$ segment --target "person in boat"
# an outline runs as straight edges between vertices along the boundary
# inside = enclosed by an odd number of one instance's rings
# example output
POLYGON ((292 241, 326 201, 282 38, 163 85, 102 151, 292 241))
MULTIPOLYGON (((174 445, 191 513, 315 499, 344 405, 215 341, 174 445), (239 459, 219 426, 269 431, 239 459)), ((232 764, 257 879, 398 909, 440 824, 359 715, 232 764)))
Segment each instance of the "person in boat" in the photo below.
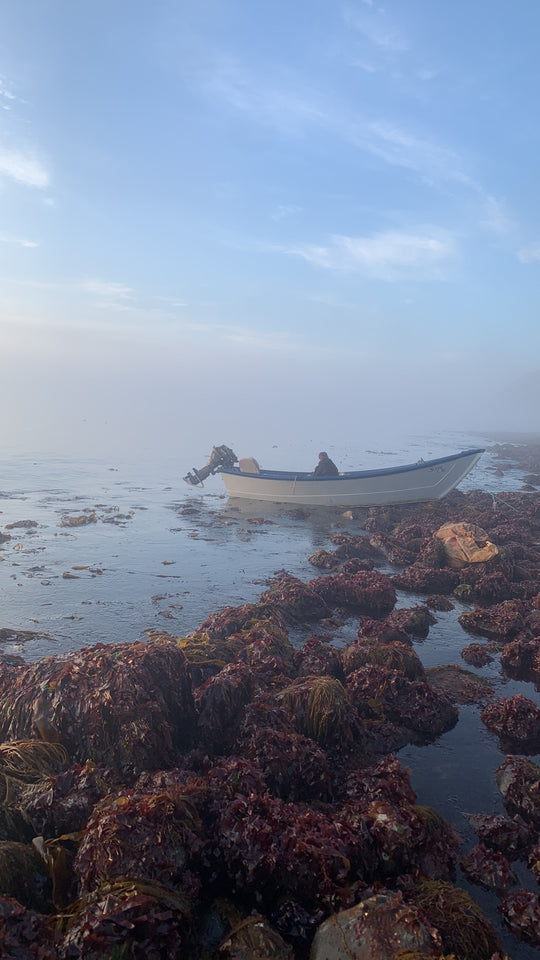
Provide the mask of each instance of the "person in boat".
POLYGON ((319 461, 312 475, 320 477, 326 477, 339 476, 339 471, 337 467, 329 457, 326 452, 320 452, 318 456, 319 457, 319 461))

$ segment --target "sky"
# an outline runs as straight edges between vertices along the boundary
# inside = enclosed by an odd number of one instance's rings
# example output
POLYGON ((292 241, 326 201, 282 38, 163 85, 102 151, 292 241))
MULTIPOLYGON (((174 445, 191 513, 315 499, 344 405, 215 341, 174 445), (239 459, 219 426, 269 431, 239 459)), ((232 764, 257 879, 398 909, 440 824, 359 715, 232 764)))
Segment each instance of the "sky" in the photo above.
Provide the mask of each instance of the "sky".
POLYGON ((320 447, 354 438, 449 429, 538 430, 540 347, 539 59, 540 4, 533 0, 434 3, 430 0, 151 0, 3 0, 0 36, 0 441, 4 449, 111 456, 134 450, 151 457, 166 449, 187 450, 190 463, 216 443, 243 444, 256 457, 261 445, 311 437, 320 447))

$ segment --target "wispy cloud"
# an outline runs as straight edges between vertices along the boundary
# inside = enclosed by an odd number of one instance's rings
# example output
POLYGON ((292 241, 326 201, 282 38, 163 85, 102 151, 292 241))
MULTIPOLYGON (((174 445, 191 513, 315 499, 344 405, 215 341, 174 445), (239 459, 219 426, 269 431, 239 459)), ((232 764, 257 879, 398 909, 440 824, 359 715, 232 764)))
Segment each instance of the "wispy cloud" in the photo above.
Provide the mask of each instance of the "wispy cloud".
POLYGON ((49 173, 41 161, 24 152, 14 149, 5 148, 0 146, 0 177, 6 177, 26 186, 43 189, 49 186, 50 180, 49 173))
POLYGON ((537 241, 529 246, 520 250, 517 255, 519 260, 524 263, 540 262, 540 241, 537 241))
POLYGON ((271 213, 271 218, 276 221, 280 221, 288 218, 300 212, 301 208, 299 206, 292 204, 281 204, 271 213))
POLYGON ((0 234, 0 242, 24 247, 25 248, 35 248, 38 246, 37 242, 23 238, 14 236, 7 234, 0 234))
POLYGON ((401 53, 407 50, 409 45, 402 32, 392 24, 385 10, 372 4, 363 4, 369 8, 365 10, 350 6, 345 7, 343 14, 345 24, 353 29, 364 37, 373 45, 388 53, 401 53))
POLYGON ((357 237, 334 235, 326 245, 301 244, 286 248, 279 248, 285 253, 299 257, 319 267, 335 270, 357 271, 371 277, 390 281, 402 277, 405 270, 410 278, 416 280, 434 276, 434 270, 456 255, 455 240, 447 233, 438 229, 419 233, 389 231, 366 237, 357 237))
POLYGON ((481 222, 491 232, 500 237, 507 237, 513 228, 513 224, 506 211, 504 202, 490 195, 484 195, 484 216, 481 222))
POLYGON ((90 279, 82 282, 81 286, 84 292, 107 300, 116 301, 132 301, 136 298, 133 289, 121 283, 104 281, 97 279, 90 279))

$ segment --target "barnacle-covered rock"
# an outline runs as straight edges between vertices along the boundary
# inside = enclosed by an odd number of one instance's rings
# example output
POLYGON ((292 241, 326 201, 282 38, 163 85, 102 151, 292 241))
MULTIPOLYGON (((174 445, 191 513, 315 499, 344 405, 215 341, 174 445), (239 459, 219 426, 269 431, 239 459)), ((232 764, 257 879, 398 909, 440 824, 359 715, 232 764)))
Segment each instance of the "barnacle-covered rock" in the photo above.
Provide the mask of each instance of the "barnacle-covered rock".
POLYGON ((480 716, 485 725, 499 736, 503 741, 519 744, 522 750, 526 748, 531 752, 536 752, 540 745, 540 710, 533 701, 519 693, 511 697, 491 702, 483 710, 480 716))
POLYGON ((43 739, 60 741, 74 761, 84 764, 87 759, 113 768, 126 777, 137 775, 142 769, 155 769, 173 762, 178 753, 191 745, 195 729, 195 714, 187 659, 174 641, 164 637, 158 637, 147 643, 98 644, 58 658, 49 657, 27 666, 14 668, 15 673, 0 666, 0 738, 5 740, 29 737, 34 730, 41 731, 43 739))
POLYGON ((507 890, 510 885, 517 882, 517 878, 508 861, 501 852, 490 849, 480 842, 472 848, 469 853, 460 859, 461 865, 468 879, 474 883, 486 889, 501 893, 507 890))

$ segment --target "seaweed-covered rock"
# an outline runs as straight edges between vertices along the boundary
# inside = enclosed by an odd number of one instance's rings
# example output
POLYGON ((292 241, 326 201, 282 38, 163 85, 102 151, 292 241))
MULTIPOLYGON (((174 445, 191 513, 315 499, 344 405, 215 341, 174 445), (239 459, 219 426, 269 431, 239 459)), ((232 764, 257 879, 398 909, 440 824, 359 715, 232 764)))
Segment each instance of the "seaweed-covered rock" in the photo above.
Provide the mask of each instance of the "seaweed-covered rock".
POLYGON ((387 615, 394 607, 396 600, 396 594, 389 577, 384 574, 375 571, 371 572, 362 571, 352 574, 338 573, 310 581, 308 585, 315 592, 331 607, 346 607, 358 613, 362 613, 374 617, 387 615))
POLYGON ((501 893, 507 890, 510 885, 516 882, 517 878, 508 861, 501 852, 490 849, 480 842, 472 848, 469 853, 461 859, 461 865, 468 879, 474 883, 486 889, 501 893))
POLYGON ((419 657, 410 645, 396 640, 382 643, 376 640, 360 638, 350 645, 343 651, 342 658, 344 670, 347 675, 364 666, 371 665, 377 665, 401 672, 410 680, 425 680, 425 672, 419 657))
POLYGON ((244 647, 244 641, 238 634, 221 638, 210 637, 206 632, 197 631, 184 638, 180 637, 177 642, 187 659, 193 686, 199 686, 212 676, 218 673, 229 663, 234 660, 235 655, 244 647))
POLYGON ((261 904, 265 912, 274 904, 277 890, 284 898, 291 897, 308 911, 328 910, 334 894, 346 885, 350 870, 349 849, 355 846, 355 835, 342 824, 337 826, 324 814, 300 805, 285 803, 278 798, 253 794, 248 796, 237 796, 224 810, 217 825, 216 836, 224 871, 233 891, 261 904))
POLYGON ((299 579, 289 574, 284 574, 273 582, 268 590, 261 595, 261 603, 270 604, 281 614, 286 623, 293 624, 313 620, 322 619, 329 616, 331 612, 330 608, 325 599, 318 591, 312 582, 306 584, 299 579))
POLYGON ((48 912, 52 909, 51 894, 51 887, 49 873, 43 861, 34 847, 30 844, 7 841, 0 841, 0 895, 14 898, 27 908, 43 912, 48 912))
POLYGON ((528 748, 529 752, 535 752, 540 745, 540 710, 535 703, 521 694, 517 694, 510 698, 504 698, 492 702, 485 707, 480 715, 484 724, 504 741, 520 745, 522 750, 528 748))
POLYGON ((283 618, 272 604, 267 604, 261 601, 257 604, 248 603, 240 606, 230 606, 213 614, 204 621, 200 628, 201 633, 206 633, 211 639, 220 640, 237 633, 263 619, 270 619, 278 626, 285 630, 285 624, 283 618))
POLYGON ((523 627, 529 607, 525 601, 519 600, 510 600, 485 608, 479 608, 469 612, 464 612, 458 617, 458 621, 465 631, 473 635, 482 636, 492 640, 504 642, 513 638, 523 627))
POLYGON ((493 696, 494 688, 487 680, 457 665, 443 665, 426 669, 426 677, 432 686, 443 691, 453 701, 461 704, 476 703, 483 703, 493 696))
POLYGON ((441 953, 441 940, 437 931, 417 907, 404 902, 400 893, 383 890, 357 903, 349 909, 335 914, 322 923, 316 932, 310 956, 312 960, 347 960, 353 957, 362 960, 392 960, 404 950, 412 956, 430 955, 435 956, 441 953))
POLYGON ((15 668, 15 674, 0 666, 0 737, 5 740, 27 738, 34 729, 44 730, 45 739, 55 738, 62 743, 73 760, 84 764, 87 759, 113 768, 126 777, 134 776, 144 769, 155 769, 172 763, 179 752, 191 746, 195 728, 195 715, 188 665, 184 654, 171 639, 159 637, 147 643, 98 644, 58 658, 50 657, 28 666, 15 668))
POLYGON ((540 683, 540 636, 529 640, 521 639, 515 639, 504 645, 501 653, 500 662, 504 672, 519 679, 531 679, 536 683, 540 683))
POLYGON ((530 830, 518 814, 511 820, 502 814, 489 815, 485 814, 467 815, 467 819, 483 844, 493 849, 504 853, 512 859, 524 848, 529 838, 530 830))
POLYGON ((502 764, 495 773, 496 780, 502 795, 506 809, 512 814, 517 814, 522 817, 525 822, 540 827, 540 766, 525 757, 507 756, 502 764))
POLYGON ((481 667, 493 661, 494 657, 492 651, 494 645, 473 643, 462 649, 461 656, 467 663, 473 666, 481 667))
POLYGON ((352 742, 355 730, 354 713, 351 709, 349 697, 343 685, 335 678, 328 676, 299 678, 277 694, 276 701, 294 715, 297 728, 302 734, 319 742, 324 747, 352 742))
POLYGON ((374 719, 387 719, 429 739, 433 739, 455 726, 458 718, 458 711, 443 691, 434 689, 428 682, 409 680, 397 671, 375 666, 359 668, 347 677, 346 688, 353 704, 362 716, 374 719))
POLYGON ((294 960, 293 948, 285 942, 277 930, 273 929, 265 918, 260 915, 252 915, 241 920, 227 935, 223 940, 219 948, 219 956, 226 960, 294 960))
POLYGON ((94 893, 103 884, 124 877, 145 882, 154 882, 173 887, 188 900, 193 900, 199 890, 200 882, 191 869, 203 846, 201 821, 193 804, 178 791, 172 789, 155 794, 126 793, 108 796, 97 805, 88 823, 74 862, 74 869, 80 880, 81 891, 85 894, 94 893))
POLYGON ((62 936, 56 956, 63 960, 79 957, 89 960, 117 957, 129 957, 135 960, 160 960, 164 958, 186 956, 188 948, 191 905, 182 893, 163 886, 155 881, 151 883, 124 879, 105 884, 91 895, 73 904, 61 914, 62 936))
POLYGON ((25 795, 20 804, 25 819, 31 826, 34 834, 50 838, 78 831, 82 829, 88 820, 95 805, 117 785, 117 779, 109 768, 98 767, 90 761, 82 766, 77 763, 64 772, 43 781, 41 788, 35 786, 25 795))
POLYGON ((311 636, 294 655, 294 661, 298 676, 320 675, 328 675, 342 682, 345 676, 343 667, 341 651, 320 637, 311 636))
POLYGON ((51 744, 35 740, 13 741, 0 744, 0 840, 30 841, 36 832, 30 824, 26 811, 29 803, 40 790, 50 790, 51 779, 69 766, 69 760, 66 750, 58 743, 51 744))
POLYGON ((522 887, 507 894, 501 904, 501 910, 504 920, 515 936, 530 943, 536 947, 540 946, 540 895, 526 890, 522 887))
POLYGON ((0 956, 10 960, 57 960, 58 956, 54 934, 49 925, 47 917, 23 906, 15 899, 0 894, 0 956))
POLYGON ((392 583, 397 589, 411 591, 417 593, 435 593, 444 595, 451 594, 460 581, 460 573, 449 568, 429 565, 419 560, 392 577, 392 583))
POLYGON ((442 939, 443 951, 445 955, 450 954, 470 960, 490 960, 492 955, 501 951, 501 946, 495 930, 480 908, 472 899, 467 892, 454 886, 448 882, 436 880, 421 880, 410 897, 420 908, 430 922, 438 931, 442 939))
POLYGON ((290 731, 276 730, 271 727, 250 724, 248 716, 243 724, 243 734, 235 745, 235 752, 256 764, 264 775, 267 787, 271 794, 285 800, 294 802, 305 801, 329 800, 331 796, 331 784, 330 769, 327 757, 323 749, 312 739, 290 731))
POLYGON ((236 735, 238 726, 242 718, 244 708, 254 696, 255 688, 252 672, 245 663, 233 663, 228 665, 219 673, 210 678, 195 691, 195 701, 198 714, 198 728, 200 744, 210 753, 219 754, 228 750, 236 735))

